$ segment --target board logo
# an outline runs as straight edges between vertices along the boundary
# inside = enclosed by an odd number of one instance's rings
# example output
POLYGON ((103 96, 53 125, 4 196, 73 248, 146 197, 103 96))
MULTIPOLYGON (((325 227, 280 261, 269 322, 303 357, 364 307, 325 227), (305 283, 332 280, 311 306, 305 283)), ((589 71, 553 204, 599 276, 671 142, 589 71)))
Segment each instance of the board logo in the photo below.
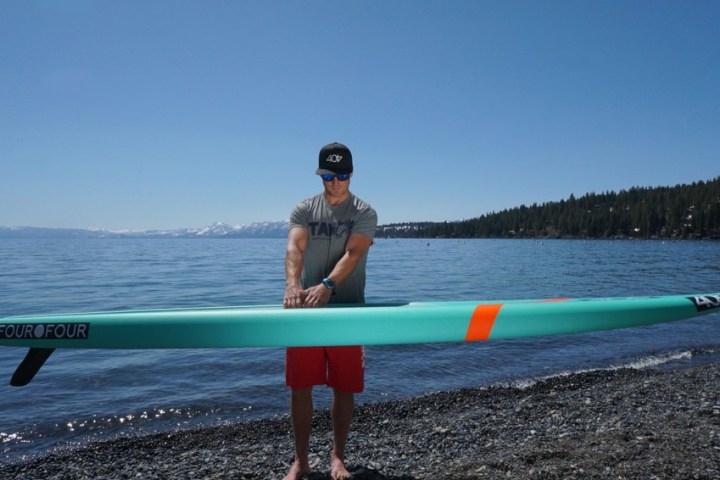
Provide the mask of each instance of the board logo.
POLYGON ((715 295, 702 295, 698 296, 688 297, 693 303, 695 305, 698 312, 701 312, 706 310, 720 307, 720 294, 715 295))
POLYGON ((89 323, 39 323, 23 324, 20 323, 16 324, 0 324, 0 339, 37 340, 53 339, 84 340, 88 339, 89 331, 89 323))

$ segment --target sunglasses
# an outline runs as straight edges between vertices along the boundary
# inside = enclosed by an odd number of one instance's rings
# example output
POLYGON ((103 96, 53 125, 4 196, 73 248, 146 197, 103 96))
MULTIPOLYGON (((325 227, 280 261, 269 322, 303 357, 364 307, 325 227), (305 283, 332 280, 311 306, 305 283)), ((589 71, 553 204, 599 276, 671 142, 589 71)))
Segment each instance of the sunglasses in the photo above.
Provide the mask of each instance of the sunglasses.
POLYGON ((345 174, 322 174, 320 175, 323 181, 327 182, 331 182, 336 178, 340 181, 346 181, 350 179, 351 174, 347 173, 345 174))

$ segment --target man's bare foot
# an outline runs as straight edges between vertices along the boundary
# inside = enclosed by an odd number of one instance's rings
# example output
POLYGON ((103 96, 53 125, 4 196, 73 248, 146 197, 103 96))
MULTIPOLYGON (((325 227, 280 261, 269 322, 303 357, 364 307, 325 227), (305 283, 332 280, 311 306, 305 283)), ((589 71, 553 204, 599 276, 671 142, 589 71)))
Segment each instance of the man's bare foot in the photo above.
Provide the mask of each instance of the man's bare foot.
POLYGON ((284 480, 300 480, 304 475, 308 475, 313 471, 307 462, 301 462, 296 459, 290 469, 288 473, 284 478, 284 480))
POLYGON ((347 469, 342 459, 338 458, 337 456, 333 456, 331 460, 331 478, 334 480, 342 480, 351 478, 351 474, 347 469))

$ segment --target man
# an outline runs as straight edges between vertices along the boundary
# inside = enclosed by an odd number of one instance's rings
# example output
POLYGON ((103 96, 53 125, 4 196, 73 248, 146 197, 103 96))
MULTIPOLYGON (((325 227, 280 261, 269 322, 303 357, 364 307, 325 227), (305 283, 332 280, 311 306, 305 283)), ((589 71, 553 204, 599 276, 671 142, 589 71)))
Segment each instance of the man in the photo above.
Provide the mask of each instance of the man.
MULTIPOLYGON (((367 253, 373 241, 377 220, 376 211, 349 191, 350 179, 353 173, 352 154, 345 145, 334 143, 325 146, 320 150, 317 174, 321 176, 324 188, 323 192, 298 204, 291 213, 285 263, 286 285, 283 304, 285 308, 322 307, 330 303, 363 303, 367 253)), ((300 347, 288 348, 286 354, 286 384, 291 390, 290 406, 295 443, 295 460, 285 480, 297 480, 311 472, 308 457, 313 409, 312 392, 313 385, 326 385, 333 389, 332 417, 333 423, 333 448, 331 458, 331 475, 333 479, 342 479, 350 476, 344 462, 344 450, 352 418, 355 394, 363 391, 364 371, 364 351, 362 346, 343 346, 339 347, 300 347)))

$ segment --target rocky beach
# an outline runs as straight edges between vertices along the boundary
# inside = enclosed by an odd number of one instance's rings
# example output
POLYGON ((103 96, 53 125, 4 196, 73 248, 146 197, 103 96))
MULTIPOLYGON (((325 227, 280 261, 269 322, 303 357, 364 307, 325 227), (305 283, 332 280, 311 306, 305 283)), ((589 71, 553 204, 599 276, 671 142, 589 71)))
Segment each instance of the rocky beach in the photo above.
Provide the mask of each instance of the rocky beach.
MULTIPOLYGON (((589 479, 705 479, 720 478, 720 365, 709 364, 673 370, 648 370, 626 369, 588 372, 539 380, 527 385, 499 386, 436 393, 401 401, 358 405, 347 451, 347 463, 356 479, 589 479)), ((292 434, 287 416, 248 422, 98 442, 76 450, 65 450, 17 463, 0 466, 0 478, 27 479, 281 479, 293 460, 292 434)), ((328 410, 317 411, 311 448, 312 480, 328 479, 331 432, 328 410)))

